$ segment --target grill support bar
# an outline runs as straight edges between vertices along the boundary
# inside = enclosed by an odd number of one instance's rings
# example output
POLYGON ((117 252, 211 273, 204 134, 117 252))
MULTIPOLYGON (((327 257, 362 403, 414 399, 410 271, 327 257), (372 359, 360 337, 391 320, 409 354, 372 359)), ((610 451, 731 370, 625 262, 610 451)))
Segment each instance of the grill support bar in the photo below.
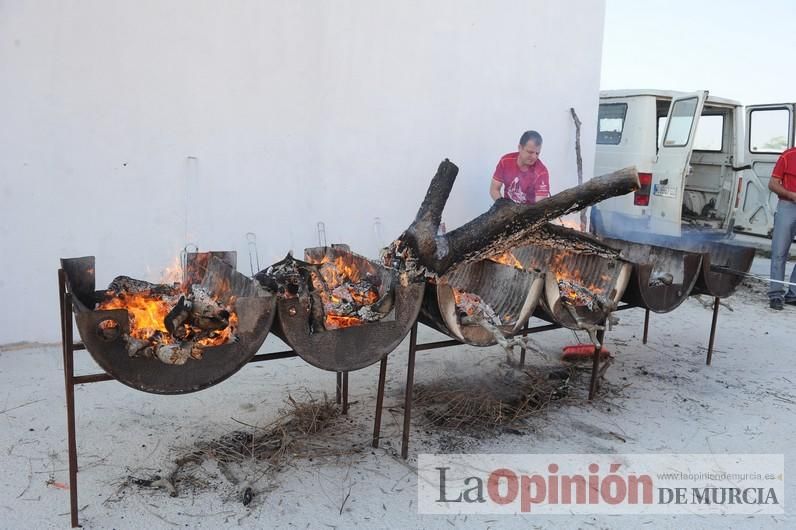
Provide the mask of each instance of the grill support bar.
MULTIPOLYGON (((112 376, 106 373, 99 373, 75 376, 74 371, 74 352, 87 349, 82 342, 74 343, 73 330, 74 322, 72 308, 72 295, 66 290, 66 275, 63 269, 58 269, 58 278, 59 297, 65 390, 65 398, 67 413, 68 458, 71 528, 80 528, 78 512, 78 493, 77 478, 78 466, 76 440, 75 401, 75 386, 85 384, 115 380, 112 376)), ((338 384, 337 388, 338 394, 337 403, 343 405, 342 413, 347 415, 348 401, 348 372, 337 373, 338 384)), ((297 353, 292 350, 254 355, 249 363, 297 357, 297 353)), ((385 358, 381 363, 387 363, 385 358)))
MULTIPOLYGON (((421 344, 417 344, 417 330, 418 322, 413 325, 410 336, 409 352, 407 366, 407 374, 404 398, 404 412, 402 438, 401 455, 404 460, 408 458, 409 439, 416 352, 446 347, 461 345, 459 340, 448 340, 421 344)), ((381 416, 380 412, 384 394, 384 386, 381 371, 377 396, 377 414, 374 427, 373 448, 378 447, 378 434, 380 430, 381 416)), ((598 388, 597 381, 600 370, 600 357, 601 349, 596 349, 593 358, 593 366, 590 384, 589 400, 593 399, 594 394, 598 388)), ((552 323, 533 327, 526 325, 520 333, 522 336, 562 328, 559 324, 552 323)), ((628 304, 618 307, 616 311, 637 307, 628 304)), ((604 335, 604 329, 598 333, 598 339, 602 345, 604 335)), ((524 365, 524 347, 520 353, 520 365, 524 365)))
POLYGON ((716 296, 714 300, 713 311, 711 329, 709 338, 708 349, 706 359, 706 365, 711 365, 714 342, 716 329, 717 320, 720 302, 720 298, 716 296))
MULTIPOLYGON (((714 297, 711 326, 706 357, 706 365, 710 366, 711 365, 717 326, 717 321, 721 297, 714 297)), ((642 343, 647 345, 650 309, 645 309, 645 315, 643 333, 642 343)), ((627 306, 623 306, 618 309, 622 309, 627 306)))

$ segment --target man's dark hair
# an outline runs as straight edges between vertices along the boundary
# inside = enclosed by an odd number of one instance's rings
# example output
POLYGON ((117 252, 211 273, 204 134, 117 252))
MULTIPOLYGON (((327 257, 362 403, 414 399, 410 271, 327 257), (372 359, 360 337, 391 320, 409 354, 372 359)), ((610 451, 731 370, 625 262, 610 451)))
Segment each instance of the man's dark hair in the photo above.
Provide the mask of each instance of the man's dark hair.
POLYGON ((541 134, 534 130, 530 130, 523 133, 518 144, 524 147, 529 140, 533 140, 537 146, 541 146, 543 142, 541 134))

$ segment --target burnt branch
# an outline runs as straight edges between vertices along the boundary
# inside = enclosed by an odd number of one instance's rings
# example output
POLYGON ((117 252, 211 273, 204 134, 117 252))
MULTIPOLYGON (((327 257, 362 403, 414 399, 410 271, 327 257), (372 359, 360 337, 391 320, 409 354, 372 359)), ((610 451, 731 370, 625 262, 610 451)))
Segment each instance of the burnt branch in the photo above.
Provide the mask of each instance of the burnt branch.
MULTIPOLYGON (((574 122, 576 130, 575 133, 575 144, 576 160, 578 179, 578 185, 581 185, 583 181, 583 169, 580 138, 581 128, 582 123, 579 118, 574 108, 570 108, 570 112, 574 122)), ((585 232, 587 222, 585 209, 580 212, 580 230, 585 232)))
POLYGON ((389 249, 388 255, 402 263, 406 269, 414 268, 415 262, 433 274, 442 275, 456 265, 502 253, 515 247, 530 244, 563 246, 582 252, 615 255, 615 251, 610 250, 595 239, 574 231, 568 231, 548 224, 549 220, 579 210, 608 198, 625 194, 640 188, 636 168, 627 168, 589 180, 584 184, 566 190, 534 204, 518 204, 506 199, 498 199, 488 211, 460 227, 444 235, 436 235, 441 214, 458 170, 455 165, 446 160, 440 166, 430 185, 426 196, 414 222, 389 249))
MULTIPOLYGON (((393 244, 394 247, 404 247, 410 249, 411 256, 433 256, 437 251, 437 235, 441 221, 442 214, 458 173, 458 167, 446 158, 439 166, 437 172, 432 178, 425 197, 412 224, 393 244)), ((404 253, 403 258, 410 261, 412 257, 404 253)))

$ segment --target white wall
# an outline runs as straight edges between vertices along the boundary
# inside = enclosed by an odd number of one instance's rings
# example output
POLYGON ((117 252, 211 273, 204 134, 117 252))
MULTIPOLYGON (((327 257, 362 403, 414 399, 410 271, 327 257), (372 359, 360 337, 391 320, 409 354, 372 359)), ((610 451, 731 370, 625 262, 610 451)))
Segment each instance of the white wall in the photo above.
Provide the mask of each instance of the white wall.
POLYGON ((203 250, 237 250, 240 271, 250 273, 245 233, 256 232, 262 267, 317 243, 316 222, 325 221, 328 242, 348 242, 354 250, 372 257, 410 223, 440 160, 448 156, 461 170, 443 218, 450 230, 489 208, 488 185, 498 156, 515 149, 521 131, 535 127, 546 137, 542 157, 551 170, 553 192, 575 185, 574 130, 568 108, 574 106, 583 121, 583 164, 588 179, 593 160, 604 2, 587 0, 417 1, 106 1, 0 1, 0 290, 5 295, 0 314, 0 342, 59 339, 56 275, 60 257, 96 255, 98 288, 120 274, 155 280, 189 241, 203 250), (380 216, 384 241, 375 241, 373 218, 380 216))

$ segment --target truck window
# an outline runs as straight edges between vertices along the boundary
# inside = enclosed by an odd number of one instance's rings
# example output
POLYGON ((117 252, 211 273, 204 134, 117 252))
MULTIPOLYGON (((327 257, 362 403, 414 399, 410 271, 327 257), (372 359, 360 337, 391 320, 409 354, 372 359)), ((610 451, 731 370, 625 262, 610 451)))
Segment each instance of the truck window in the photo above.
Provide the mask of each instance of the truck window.
POLYGON ((693 149, 701 151, 711 151, 718 152, 722 151, 723 145, 724 115, 707 115, 703 114, 699 120, 695 134, 693 149))
POLYGON ((627 104, 621 103, 614 104, 599 104, 598 119, 597 144, 616 145, 620 143, 627 110, 627 104))
POLYGON ((666 134, 664 138, 663 147, 678 147, 687 145, 690 137, 690 132, 698 102, 698 98, 689 98, 687 99, 677 100, 674 104, 671 114, 671 119, 667 126, 666 134))
POLYGON ((755 153, 780 153, 784 151, 788 143, 789 119, 789 111, 785 108, 767 108, 763 109, 755 109, 750 112, 749 137, 749 151, 755 153))
MULTIPOLYGON (((695 135, 694 146, 694 150, 721 152, 723 148, 724 129, 725 115, 707 115, 703 114, 700 119, 695 135)), ((666 122, 666 116, 658 116, 657 121, 656 144, 665 130, 666 122)))

